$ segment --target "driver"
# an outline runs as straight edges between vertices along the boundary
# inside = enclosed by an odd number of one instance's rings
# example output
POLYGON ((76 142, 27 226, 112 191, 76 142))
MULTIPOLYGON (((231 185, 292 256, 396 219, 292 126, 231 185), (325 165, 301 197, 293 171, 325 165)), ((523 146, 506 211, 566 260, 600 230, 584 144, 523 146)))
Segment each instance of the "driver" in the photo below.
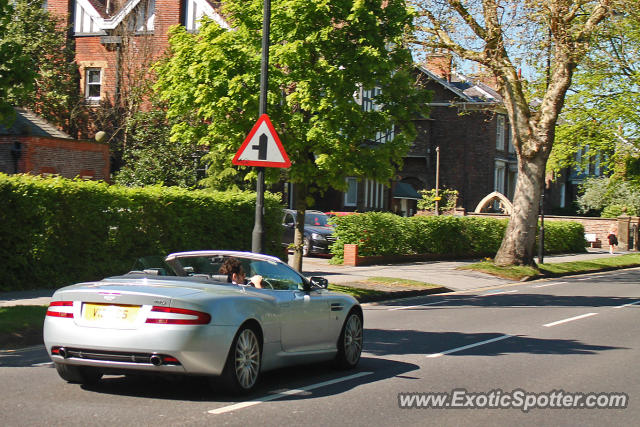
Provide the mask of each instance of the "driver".
POLYGON ((247 280, 241 262, 236 258, 230 257, 225 259, 219 270, 219 274, 227 274, 227 281, 233 284, 240 285, 250 285, 258 288, 262 288, 262 283, 263 277, 259 275, 256 275, 247 280))

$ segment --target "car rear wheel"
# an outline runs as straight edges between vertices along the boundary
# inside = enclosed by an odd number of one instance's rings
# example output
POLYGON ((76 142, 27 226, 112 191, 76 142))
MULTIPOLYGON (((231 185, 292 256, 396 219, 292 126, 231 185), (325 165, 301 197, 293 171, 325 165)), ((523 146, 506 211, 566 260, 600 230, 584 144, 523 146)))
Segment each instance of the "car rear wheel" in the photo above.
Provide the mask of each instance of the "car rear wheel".
POLYGON ((338 353, 336 357, 337 364, 340 368, 347 369, 354 368, 359 362, 362 350, 363 338, 363 325, 362 316, 356 311, 351 311, 346 319, 342 329, 338 343, 338 353))
POLYGON ((257 384, 260 372, 261 360, 261 353, 260 342, 256 330, 251 326, 244 326, 237 334, 233 342, 228 356, 223 375, 226 384, 230 391, 237 394, 245 394, 250 392, 257 384))
POLYGON ((91 367, 83 367, 64 364, 59 363, 55 363, 56 369, 60 377, 68 382, 73 383, 86 384, 88 385, 97 383, 101 378, 103 374, 99 369, 91 367))

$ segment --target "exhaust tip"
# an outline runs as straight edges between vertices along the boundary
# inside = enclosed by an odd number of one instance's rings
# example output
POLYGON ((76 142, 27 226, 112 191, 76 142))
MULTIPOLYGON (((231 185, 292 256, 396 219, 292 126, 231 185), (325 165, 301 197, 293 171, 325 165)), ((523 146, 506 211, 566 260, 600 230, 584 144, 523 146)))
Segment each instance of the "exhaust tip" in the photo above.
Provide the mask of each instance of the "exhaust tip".
POLYGON ((160 366, 163 364, 163 360, 161 356, 157 354, 152 354, 154 355, 150 356, 150 363, 155 366, 160 366))
POLYGON ((65 359, 69 357, 69 355, 67 351, 64 347, 60 347, 58 350, 58 354, 65 359))

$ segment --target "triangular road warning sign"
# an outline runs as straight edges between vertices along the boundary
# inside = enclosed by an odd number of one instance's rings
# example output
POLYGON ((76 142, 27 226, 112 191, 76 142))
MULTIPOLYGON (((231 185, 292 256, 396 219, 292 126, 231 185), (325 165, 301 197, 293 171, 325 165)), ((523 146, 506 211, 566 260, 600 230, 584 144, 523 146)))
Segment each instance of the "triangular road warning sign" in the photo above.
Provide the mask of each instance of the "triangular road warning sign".
POLYGON ((267 114, 263 114, 258 120, 245 140, 237 152, 233 159, 233 164, 238 165, 265 167, 274 167, 287 168, 292 165, 285 150, 267 114))

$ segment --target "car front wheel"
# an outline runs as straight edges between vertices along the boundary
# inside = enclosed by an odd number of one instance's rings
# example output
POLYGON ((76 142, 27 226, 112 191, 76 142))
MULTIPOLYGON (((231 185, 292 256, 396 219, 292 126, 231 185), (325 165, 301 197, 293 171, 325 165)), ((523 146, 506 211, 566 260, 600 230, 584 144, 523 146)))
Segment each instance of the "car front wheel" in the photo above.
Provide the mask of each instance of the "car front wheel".
POLYGON ((347 369, 354 368, 359 362, 362 350, 363 338, 363 325, 362 316, 354 310, 350 312, 343 326, 338 343, 338 353, 336 357, 337 364, 340 368, 347 369))
POLYGON ((250 392, 257 384, 260 372, 261 358, 261 350, 257 332, 250 326, 244 326, 237 334, 232 344, 228 357, 223 375, 226 384, 230 391, 237 394, 245 394, 250 392))

